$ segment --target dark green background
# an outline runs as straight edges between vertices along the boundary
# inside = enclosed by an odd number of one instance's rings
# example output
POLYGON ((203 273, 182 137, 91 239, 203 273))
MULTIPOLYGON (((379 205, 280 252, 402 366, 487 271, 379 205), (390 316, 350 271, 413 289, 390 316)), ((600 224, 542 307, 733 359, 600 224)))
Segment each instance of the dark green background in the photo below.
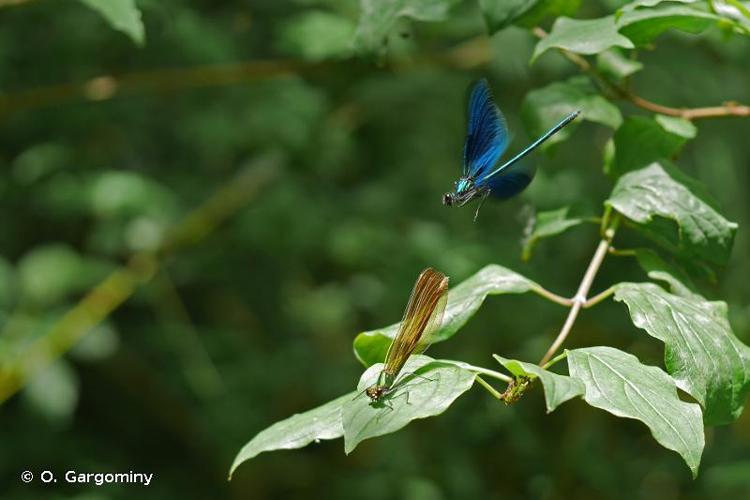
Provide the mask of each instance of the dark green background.
MULTIPOLYGON (((540 390, 508 408, 477 388, 438 418, 416 422, 399 433, 363 443, 347 458, 341 440, 261 456, 243 465, 229 484, 225 475, 240 447, 269 424, 353 390, 362 368, 351 355, 351 341, 358 332, 397 322, 418 271, 432 265, 459 282, 489 262, 505 265, 564 295, 572 295, 597 242, 596 225, 584 226, 540 245, 531 263, 520 260, 520 242, 529 213, 571 204, 577 214, 597 216, 612 183, 601 171, 602 148, 612 131, 596 124, 580 124, 570 139, 535 157, 541 169, 532 185, 520 198, 503 204, 488 202, 474 224, 473 208, 447 209, 439 201, 459 174, 464 130, 464 91, 471 80, 487 76, 514 133, 513 152, 530 140, 517 117, 526 92, 576 74, 576 68, 553 52, 528 67, 535 40, 528 32, 512 27, 492 37, 477 61, 454 53, 457 46, 487 32, 475 2, 461 3, 448 22, 398 26, 388 56, 311 62, 302 49, 316 38, 300 29, 298 19, 316 8, 358 19, 358 5, 345 1, 141 1, 148 43, 140 49, 80 3, 40 0, 0 10, 0 330, 0 359, 9 359, 45 332, 89 288, 249 166, 270 157, 279 170, 274 180, 205 238, 165 259, 157 274, 47 376, 0 406, 0 495, 4 499, 51 498, 99 499, 150 498, 399 498, 420 500, 462 498, 594 498, 649 499, 750 498, 750 418, 747 413, 732 426, 708 429, 700 476, 695 482, 678 455, 660 447, 641 423, 618 419, 575 400, 546 416, 540 390), (19 473, 25 471, 154 472, 152 486, 55 487, 21 483, 19 473), (76 90, 93 77, 113 75, 118 86, 112 98, 96 101, 76 90), (241 62, 247 70, 206 83, 199 66, 241 62), (253 72, 262 60, 289 61, 289 66, 272 74, 253 72), (119 77, 148 71, 149 82, 119 77)), ((679 166, 706 184, 728 218, 740 224, 731 261, 715 283, 703 285, 705 296, 728 301, 735 335, 750 342, 750 268, 746 226, 750 223, 750 120, 726 118, 697 122, 699 133, 678 158, 679 166)), ((638 92, 654 101, 678 107, 750 101, 750 42, 711 31, 699 36, 664 34, 655 50, 640 53, 647 68, 634 77, 638 92)), ((431 349, 429 354, 493 367, 492 354, 537 361, 561 326, 566 311, 535 296, 493 297, 458 336, 431 349)), ((633 351, 647 364, 661 364, 661 345, 630 325, 624 305, 608 302, 580 315, 568 345, 612 345, 633 351)), ((643 281, 644 274, 630 258, 608 258, 593 287, 595 293, 618 281, 643 281)), ((586 4, 579 17, 603 15, 613 2, 586 4)), ((626 248, 642 241, 622 230, 615 244, 626 248)))

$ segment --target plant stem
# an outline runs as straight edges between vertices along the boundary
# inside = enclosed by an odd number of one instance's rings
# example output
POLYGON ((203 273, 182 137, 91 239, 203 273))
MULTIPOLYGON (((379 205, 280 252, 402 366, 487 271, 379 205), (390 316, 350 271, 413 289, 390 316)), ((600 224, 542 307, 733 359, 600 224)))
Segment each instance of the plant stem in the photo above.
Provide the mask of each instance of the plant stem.
POLYGON ((495 371, 471 365, 470 370, 508 383, 514 379, 511 377, 495 371))
POLYGON ((570 332, 581 309, 587 302, 586 298, 595 277, 609 249, 620 219, 615 215, 600 242, 588 267, 573 299, 573 304, 563 326, 555 340, 539 363, 540 366, 545 365, 554 355, 566 339, 570 332))
POLYGON ((530 289, 536 294, 562 306, 569 307, 573 305, 573 299, 563 297, 547 290, 539 285, 535 285, 530 289))
POLYGON ((563 359, 567 358, 567 352, 562 352, 564 353, 559 354, 549 361, 542 366, 543 369, 547 369, 563 359))
POLYGON ((586 309, 594 306, 601 302, 610 296, 614 293, 614 287, 609 287, 609 288, 601 292, 593 297, 589 299, 583 304, 583 308, 586 309))
POLYGON ((492 387, 489 383, 484 380, 479 376, 477 376, 475 380, 496 398, 499 400, 503 401, 504 398, 503 398, 502 394, 492 387))

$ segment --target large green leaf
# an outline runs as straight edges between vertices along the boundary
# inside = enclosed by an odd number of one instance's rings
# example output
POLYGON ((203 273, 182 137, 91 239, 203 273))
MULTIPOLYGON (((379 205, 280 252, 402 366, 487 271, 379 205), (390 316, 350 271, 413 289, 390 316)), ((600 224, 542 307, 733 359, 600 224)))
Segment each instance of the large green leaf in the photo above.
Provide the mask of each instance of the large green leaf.
POLYGON ((143 45, 145 41, 145 32, 140 11, 136 5, 134 0, 79 0, 83 3, 99 13, 111 26, 114 29, 122 32, 131 38, 137 45, 143 45))
POLYGON ((545 400, 548 413, 552 412, 559 405, 577 396, 583 395, 585 389, 582 382, 568 376, 562 375, 546 370, 535 364, 504 358, 498 355, 493 355, 493 357, 516 377, 523 377, 531 379, 539 378, 544 388, 545 400))
POLYGON ((397 431, 413 420, 437 415, 444 412, 457 398, 471 387, 475 379, 475 373, 450 362, 443 362, 421 355, 409 358, 391 392, 387 394, 377 403, 372 403, 363 390, 376 382, 383 365, 379 364, 373 365, 364 372, 358 385, 359 397, 344 402, 342 410, 345 444, 345 453, 349 453, 363 440, 397 431))
POLYGON ((584 219, 568 217, 569 207, 563 207, 556 210, 540 212, 535 215, 533 226, 530 231, 523 240, 522 259, 527 262, 531 257, 534 248, 539 240, 560 234, 572 227, 579 225, 584 222, 584 219))
MULTIPOLYGON (((434 335, 434 342, 442 341, 451 337, 475 314, 483 302, 487 295, 510 293, 524 293, 540 285, 516 273, 498 265, 489 265, 449 291, 446 308, 441 328, 434 335)), ((357 358, 366 366, 383 361, 387 350, 399 327, 399 322, 387 327, 361 333, 354 340, 354 351, 357 358)))
POLYGON ((671 168, 666 168, 657 162, 649 166, 626 174, 618 180, 609 199, 605 203, 613 208, 635 223, 637 228, 670 251, 686 259, 700 259, 706 262, 721 265, 725 264, 730 254, 737 226, 723 217, 712 205, 693 180, 671 168))
POLYGON ((616 131, 613 138, 615 154, 612 162, 606 168, 607 172, 615 177, 644 166, 661 159, 669 159, 678 153, 689 137, 686 137, 687 129, 684 125, 680 129, 676 122, 668 121, 662 123, 650 118, 639 116, 628 117, 616 131))
POLYGON ((718 15, 684 6, 672 5, 671 6, 642 9, 638 9, 623 13, 617 20, 617 27, 619 31, 637 45, 643 45, 650 42, 666 30, 675 29, 691 33, 699 33, 721 20, 718 15))
MULTIPOLYGON (((522 105, 521 116, 526 129, 531 137, 535 138, 541 135, 555 125, 563 118, 576 110, 580 110, 582 118, 589 121, 600 123, 615 129, 621 125, 622 117, 618 108, 598 93, 586 77, 575 77, 563 82, 556 82, 542 88, 527 93, 522 105)), ((572 126, 568 126, 545 142, 551 144, 565 140, 570 133, 572 126)))
POLYGON ((345 433, 342 424, 342 406, 356 396, 357 392, 351 392, 314 409, 298 414, 276 423, 262 431, 258 434, 242 448, 236 457, 230 469, 229 476, 230 478, 239 465, 263 452, 284 449, 297 449, 305 446, 314 441, 334 439, 340 437, 345 433))
POLYGON ((527 27, 537 26, 546 16, 573 15, 580 5, 580 0, 479 0, 479 5, 488 27, 490 33, 496 32, 512 24, 527 27))
POLYGON ((532 62, 543 53, 551 48, 558 48, 585 55, 597 54, 613 47, 633 48, 634 46, 630 39, 620 34, 612 16, 588 20, 580 20, 563 17, 557 19, 552 28, 551 32, 537 43, 532 56, 532 62))
POLYGON ((449 11, 459 0, 360 0, 361 14, 354 41, 356 49, 363 51, 375 51, 381 48, 386 44, 388 35, 395 26, 400 18, 408 18, 420 21, 442 21, 447 19, 449 11))
MULTIPOLYGON (((676 288, 680 295, 671 294, 653 283, 622 283, 615 286, 615 300, 626 302, 633 324, 665 343, 665 366, 680 388, 695 398, 704 408, 705 424, 714 425, 729 423, 739 417, 750 389, 750 348, 742 343, 734 336, 726 316, 726 303, 710 302, 685 288, 676 288)), ((671 280, 673 286, 680 283, 676 280, 671 280)))
POLYGON ((620 417, 636 419, 648 426, 654 438, 663 446, 680 454, 696 477, 704 444, 704 435, 700 407, 696 404, 684 402, 679 399, 674 381, 659 368, 642 364, 635 356, 613 348, 601 346, 567 351, 570 374, 585 385, 584 399, 591 405, 620 417))

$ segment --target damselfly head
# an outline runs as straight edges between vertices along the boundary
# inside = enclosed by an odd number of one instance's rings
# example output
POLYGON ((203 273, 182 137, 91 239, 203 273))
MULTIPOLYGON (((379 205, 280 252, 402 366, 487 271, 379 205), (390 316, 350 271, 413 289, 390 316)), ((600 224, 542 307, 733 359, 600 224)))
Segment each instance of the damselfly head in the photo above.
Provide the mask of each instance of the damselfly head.
POLYGON ((454 194, 450 192, 444 194, 442 199, 442 203, 447 206, 452 206, 454 203, 454 194))

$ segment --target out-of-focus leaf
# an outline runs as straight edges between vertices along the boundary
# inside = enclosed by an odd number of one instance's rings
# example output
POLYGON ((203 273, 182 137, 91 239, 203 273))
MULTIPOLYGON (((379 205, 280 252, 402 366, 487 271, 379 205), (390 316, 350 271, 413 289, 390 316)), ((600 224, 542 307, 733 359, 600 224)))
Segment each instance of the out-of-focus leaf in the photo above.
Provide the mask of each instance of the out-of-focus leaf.
POLYGON ((354 41, 356 49, 367 52, 376 51, 385 46, 389 34, 400 18, 407 18, 419 21, 435 22, 447 19, 449 11, 459 0, 360 0, 361 14, 354 41))
POLYGON ((741 29, 746 35, 750 29, 750 2, 746 1, 743 2, 738 0, 717 0, 711 3, 711 7, 716 14, 735 23, 745 29, 741 29))
POLYGON ((77 406, 79 393, 79 383, 77 375, 71 366, 64 360, 58 360, 33 375, 24 388, 23 395, 26 402, 52 422, 64 422, 70 419, 77 406))
MULTIPOLYGON (((498 265, 489 265, 449 291, 446 308, 441 327, 434 335, 434 342, 442 341, 451 337, 474 315, 488 295, 511 293, 525 293, 540 285, 516 273, 498 265)), ((400 323, 396 323, 387 327, 360 333, 354 340, 354 351, 356 356, 366 367, 384 360, 386 352, 397 332, 400 323)))
POLYGON ((620 34, 612 16, 588 20, 571 19, 564 17, 558 18, 555 22, 550 33, 538 42, 534 50, 531 61, 535 61, 540 55, 551 48, 558 48, 585 55, 597 54, 613 47, 633 48, 634 46, 630 39, 620 34))
POLYGON ((60 144, 52 142, 47 143, 37 144, 18 155, 14 160, 12 173, 15 179, 20 183, 26 185, 33 184, 48 175, 67 166, 70 161, 71 155, 71 151, 60 144))
MULTIPOLYGON (((678 153, 687 140, 685 135, 673 133, 660 123, 650 118, 639 116, 633 116, 627 118, 622 125, 616 130, 613 138, 615 151, 614 160, 606 172, 617 177, 635 169, 643 167, 657 160, 664 159, 669 159, 678 153)), ((674 129, 673 124, 667 123, 670 129, 674 129)), ((683 134, 686 130, 680 130, 683 134)))
POLYGON ((659 368, 642 364, 635 356, 613 348, 602 346, 567 350, 570 375, 585 384, 584 400, 589 404, 620 417, 636 419, 648 426, 654 438, 663 446, 680 454, 695 477, 697 473, 704 444, 704 434, 700 408, 697 404, 687 403, 680 400, 673 380, 659 368))
POLYGON ((512 25, 515 21, 526 13, 537 4, 540 0, 509 0, 505 1, 487 0, 479 0, 479 7, 484 17, 490 33, 494 33, 508 26, 512 25))
POLYGON ((640 8, 645 7, 653 7, 658 5, 662 3, 693 3, 699 0, 636 0, 625 5, 618 9, 617 13, 618 17, 624 13, 640 8))
POLYGON ((675 135, 690 139, 695 138, 697 134, 697 129, 691 121, 681 118, 662 115, 656 115, 655 119, 658 124, 661 125, 664 130, 675 135))
POLYGON ((616 80, 621 80, 643 69, 643 64, 624 55, 622 50, 613 48, 598 54, 596 62, 598 70, 605 75, 616 80))
POLYGON ((475 378, 475 373, 450 362, 445 363, 422 355, 417 355, 410 358, 402 369, 402 374, 390 393, 385 395, 379 402, 373 404, 363 391, 376 383, 383 364, 373 365, 364 372, 357 387, 359 394, 356 398, 344 402, 342 410, 345 445, 345 453, 350 453, 363 440, 397 431, 413 420, 442 414, 458 397, 471 388, 475 378))
POLYGON ((59 244, 36 247, 24 256, 18 263, 18 270, 19 282, 24 298, 38 304, 51 305, 72 293, 82 292, 103 278, 110 269, 109 265, 101 261, 83 257, 67 246, 59 244))
POLYGON ((539 378, 544 388, 545 400, 548 413, 552 412, 561 404, 577 396, 583 395, 585 389, 582 382, 574 378, 556 373, 546 370, 535 364, 504 358, 498 355, 493 355, 493 357, 516 377, 524 377, 532 379, 539 378))
POLYGON ((151 179, 135 172, 125 171, 105 171, 98 174, 91 183, 89 190, 89 200, 92 211, 99 217, 148 215, 160 221, 168 221, 174 217, 177 211, 176 202, 172 193, 166 188, 151 179))
MULTIPOLYGON (((586 120, 603 124, 615 129, 622 123, 622 117, 618 108, 598 93, 586 77, 576 77, 564 82, 556 82, 542 88, 527 93, 522 105, 521 115, 524 125, 530 136, 535 138, 541 135, 559 122, 564 117, 577 110, 581 110, 581 117, 586 120)), ((546 141, 545 146, 563 141, 569 136, 571 129, 576 125, 570 125, 559 132, 546 141)))
POLYGON ((526 27, 536 26, 548 16, 574 15, 580 4, 580 0, 505 0, 501 1, 493 0, 479 0, 479 7, 483 14, 490 33, 494 33, 513 24, 526 27))
POLYGON ((675 29, 695 34, 699 33, 720 21, 720 17, 714 14, 684 6, 672 6, 633 10, 622 14, 617 20, 617 29, 639 47, 652 41, 662 33, 670 29, 675 29))
POLYGON ((556 210, 541 212, 536 214, 533 226, 530 232, 524 239, 522 253, 522 259, 527 262, 531 257, 534 248, 540 239, 551 237, 562 233, 568 229, 577 226, 585 221, 579 218, 568 218, 569 207, 563 207, 556 210))
POLYGON ((242 448, 236 457, 229 471, 230 478, 240 464, 266 451, 296 449, 304 447, 314 441, 335 439, 342 436, 344 432, 342 425, 342 406, 356 396, 356 392, 351 392, 309 411, 295 415, 272 425, 259 433, 242 448))
POLYGON ((77 360, 92 362, 100 361, 112 355, 117 349, 119 345, 119 338, 115 329, 111 323, 105 322, 91 329, 70 351, 70 355, 77 360))
POLYGON ((134 0, 79 0, 84 4, 96 11, 108 22, 113 29, 123 32, 128 36, 138 45, 142 46, 145 41, 145 32, 140 11, 136 5, 134 0))
POLYGON ((535 4, 522 15, 517 18, 514 22, 516 25, 527 28, 531 28, 540 25, 546 19, 551 17, 568 16, 574 16, 578 10, 581 4, 581 0, 537 0, 535 4))
POLYGON ((285 23, 280 33, 280 48, 291 55, 298 56, 308 60, 316 61, 331 58, 340 58, 349 56, 352 52, 355 26, 351 20, 343 16, 323 11, 312 10, 299 14, 285 23))
MULTIPOLYGON (((625 302, 635 326, 665 343, 665 367, 680 388, 695 398, 704 407, 704 420, 707 425, 729 424, 739 417, 750 389, 750 348, 742 343, 734 336, 726 316, 726 303, 709 302, 699 295, 679 289, 680 295, 671 294, 655 284, 647 283, 621 283, 615 286, 615 300, 625 302)), ((672 279, 672 284, 680 282, 672 279)))
POLYGON ((721 265, 725 264, 730 254, 738 224, 729 221, 716 211, 697 190, 690 185, 686 176, 682 175, 686 180, 681 179, 676 172, 668 171, 659 162, 646 167, 626 174, 618 180, 610 197, 605 203, 613 208, 635 223, 642 232, 671 251, 687 259, 698 258, 706 262, 721 265), (677 225, 676 232, 668 220, 677 225))

